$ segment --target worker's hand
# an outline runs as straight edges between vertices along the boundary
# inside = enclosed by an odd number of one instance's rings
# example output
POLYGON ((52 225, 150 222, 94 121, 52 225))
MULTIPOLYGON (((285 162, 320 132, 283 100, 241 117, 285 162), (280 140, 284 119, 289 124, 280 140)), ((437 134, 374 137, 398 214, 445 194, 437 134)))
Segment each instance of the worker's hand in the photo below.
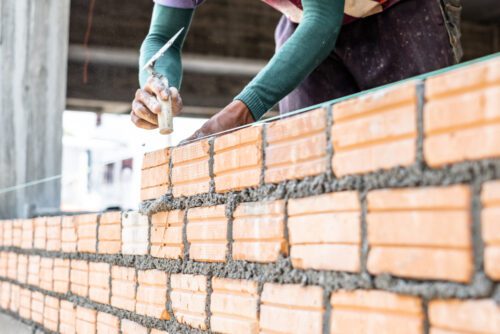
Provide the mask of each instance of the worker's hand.
POLYGON ((247 106, 241 101, 235 100, 218 113, 211 118, 198 130, 190 137, 183 141, 181 144, 220 132, 254 122, 253 116, 247 106))
POLYGON ((181 96, 176 88, 172 87, 168 88, 158 77, 151 76, 143 89, 138 89, 136 93, 135 98, 132 104, 131 120, 137 127, 145 129, 154 129, 158 128, 157 115, 161 113, 161 106, 157 99, 165 101, 172 99, 172 112, 173 116, 177 116, 181 113, 183 105, 181 96))

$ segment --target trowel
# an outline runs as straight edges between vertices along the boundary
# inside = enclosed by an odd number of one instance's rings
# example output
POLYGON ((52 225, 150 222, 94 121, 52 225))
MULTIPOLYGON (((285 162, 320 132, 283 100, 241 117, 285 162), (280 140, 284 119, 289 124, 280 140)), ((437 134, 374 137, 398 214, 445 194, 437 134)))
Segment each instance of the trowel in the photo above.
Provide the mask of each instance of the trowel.
MULTIPOLYGON (((161 80, 165 87, 169 88, 169 82, 167 78, 163 75, 155 71, 155 64, 166 52, 173 44, 178 37, 183 32, 184 28, 182 28, 147 62, 143 68, 143 70, 147 70, 151 76, 155 77, 161 80)), ((161 100, 158 96, 157 99, 161 106, 161 112, 158 116, 158 123, 160 134, 165 135, 171 134, 173 130, 172 99, 170 97, 168 101, 161 100)))

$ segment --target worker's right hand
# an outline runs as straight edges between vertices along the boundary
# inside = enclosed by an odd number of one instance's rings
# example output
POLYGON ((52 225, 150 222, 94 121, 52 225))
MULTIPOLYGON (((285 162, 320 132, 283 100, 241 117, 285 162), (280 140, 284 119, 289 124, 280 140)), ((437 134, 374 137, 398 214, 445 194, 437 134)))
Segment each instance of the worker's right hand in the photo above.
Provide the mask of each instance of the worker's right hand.
POLYGON ((143 89, 138 89, 136 93, 135 98, 132 104, 131 120, 137 127, 145 129, 154 129, 158 128, 157 115, 161 113, 161 106, 158 99, 165 101, 172 99, 172 113, 174 117, 180 114, 183 106, 182 99, 177 89, 173 87, 166 87, 162 80, 151 75, 143 89))

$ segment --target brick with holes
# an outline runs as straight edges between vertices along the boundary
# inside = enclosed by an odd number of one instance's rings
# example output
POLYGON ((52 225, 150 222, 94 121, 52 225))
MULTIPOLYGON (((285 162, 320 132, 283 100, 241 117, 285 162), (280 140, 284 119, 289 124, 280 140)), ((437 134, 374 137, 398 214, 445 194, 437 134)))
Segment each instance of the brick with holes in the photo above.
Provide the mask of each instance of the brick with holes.
POLYGON ((31 319, 31 296, 32 292, 28 289, 21 289, 20 291, 20 295, 19 316, 24 319, 29 320, 31 319))
POLYGON ((136 282, 137 284, 136 270, 135 268, 129 267, 112 266, 111 271, 112 282, 111 283, 111 288, 112 292, 111 297, 111 305, 115 307, 133 312, 135 311, 136 293, 136 282))
POLYGON ((127 319, 122 319, 121 324, 121 333, 124 334, 148 334, 148 330, 147 328, 142 326, 135 322, 131 321, 127 319))
POLYGON ((36 323, 43 325, 44 319, 44 309, 45 305, 44 296, 42 293, 38 292, 33 292, 32 294, 31 305, 31 320, 32 320, 36 323))
POLYGON ((162 212, 152 215, 151 236, 151 256, 159 258, 178 259, 183 257, 184 248, 182 235, 185 211, 183 210, 172 210, 174 211, 162 212))
POLYGON ((49 251, 61 251, 61 225, 62 217, 51 217, 47 218, 46 225, 47 238, 46 245, 46 249, 49 251))
POLYGON ((54 258, 53 281, 53 291, 64 294, 69 291, 70 283, 70 259, 64 259, 54 258))
POLYGON ((77 243, 78 241, 76 229, 76 221, 74 216, 66 216, 62 218, 61 241, 61 248, 63 252, 75 252, 77 249, 77 243))
POLYGON ((98 252, 104 254, 116 254, 120 253, 121 249, 121 212, 108 212, 101 215, 99 222, 99 226, 98 237, 99 241, 98 246, 98 252))
POLYGON ((84 297, 88 297, 89 281, 89 262, 82 260, 71 260, 70 283, 70 288, 71 292, 77 295, 84 297))
POLYGON ((97 334, 120 334, 120 319, 117 317, 107 313, 103 312, 98 312, 97 315, 97 323, 96 327, 97 331, 97 334))
POLYGON ((27 283, 34 286, 39 286, 40 282, 40 260, 41 260, 40 256, 34 255, 30 255, 28 261, 29 262, 28 267, 28 276, 27 283))
POLYGON ((200 275, 172 274, 170 283, 172 290, 170 294, 172 308, 177 321, 188 325, 191 327, 203 330, 207 330, 207 313, 205 307, 207 296, 207 277, 200 275))
POLYGON ((40 288, 50 291, 53 289, 53 267, 54 259, 52 258, 48 258, 42 257, 40 261, 40 288))
POLYGON ((500 181, 487 182, 483 187, 481 200, 483 209, 481 214, 482 228, 482 237, 485 245, 484 256, 484 262, 485 270, 489 277, 497 281, 500 280, 500 181))
POLYGON ((96 332, 97 315, 97 311, 88 308, 77 306, 76 311, 76 334, 88 334, 96 332))
POLYGON ((22 230, 22 235, 21 248, 25 249, 29 249, 33 248, 33 244, 34 224, 34 219, 27 219, 23 221, 22 230))
POLYGON ((77 246, 78 252, 89 253, 96 253, 97 235, 97 220, 98 218, 96 214, 87 214, 85 215, 80 215, 75 217, 75 222, 77 233, 77 239, 78 237, 77 246))
POLYGON ((44 327, 54 332, 58 332, 59 320, 59 314, 60 302, 58 298, 53 297, 49 296, 45 296, 44 313, 44 327))
POLYGON ((169 190, 169 175, 170 149, 166 148, 157 151, 146 153, 144 157, 141 175, 141 201, 159 198, 169 190))
POLYGON ((60 321, 59 330, 61 334, 76 334, 76 305, 70 302, 65 300, 61 300, 60 302, 59 317, 60 321))
POLYGON ((111 265, 107 263, 89 262, 89 299, 104 304, 110 304, 110 285, 111 265))
POLYGON ((167 295, 167 273, 157 270, 150 270, 142 271, 138 271, 138 284, 136 300, 136 313, 147 316, 163 320, 169 320, 169 316, 166 309, 167 295))
POLYGON ((27 255, 19 255, 18 258, 18 266, 17 270, 18 270, 17 280, 21 283, 27 283, 28 273, 28 265, 29 259, 27 255))
POLYGON ((46 224, 47 218, 45 217, 38 217, 34 219, 34 225, 33 248, 38 249, 46 249, 46 243, 47 239, 46 230, 46 224))

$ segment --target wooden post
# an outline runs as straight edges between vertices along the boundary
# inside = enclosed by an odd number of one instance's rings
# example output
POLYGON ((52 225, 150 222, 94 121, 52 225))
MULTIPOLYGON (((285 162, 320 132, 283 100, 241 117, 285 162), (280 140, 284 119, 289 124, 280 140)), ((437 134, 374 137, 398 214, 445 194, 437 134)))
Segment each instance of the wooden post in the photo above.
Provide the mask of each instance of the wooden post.
MULTIPOLYGON (((0 189, 61 174, 62 150, 62 113, 65 107, 68 37, 70 0, 0 0, 0 189)), ((56 180, 6 193, 0 194, 0 218, 22 217, 27 215, 27 207, 60 208, 60 181, 56 180)))

